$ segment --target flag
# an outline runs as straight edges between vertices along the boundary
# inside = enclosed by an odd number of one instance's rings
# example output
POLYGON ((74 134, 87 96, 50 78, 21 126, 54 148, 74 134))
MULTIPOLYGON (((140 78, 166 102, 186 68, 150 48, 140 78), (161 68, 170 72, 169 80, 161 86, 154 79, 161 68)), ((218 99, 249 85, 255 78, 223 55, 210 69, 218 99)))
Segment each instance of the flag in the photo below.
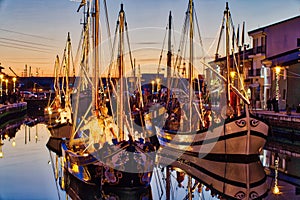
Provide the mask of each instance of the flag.
POLYGON ((78 13, 82 6, 84 6, 86 4, 86 0, 82 0, 77 11, 78 13))
POLYGON ((245 40, 244 36, 245 37, 244 35, 245 23, 246 22, 243 22, 242 33, 242 46, 244 46, 244 41, 245 43, 244 38, 245 40))
POLYGON ((239 27, 240 27, 238 23, 237 34, 237 43, 236 41, 237 45, 238 47, 239 45, 239 27))

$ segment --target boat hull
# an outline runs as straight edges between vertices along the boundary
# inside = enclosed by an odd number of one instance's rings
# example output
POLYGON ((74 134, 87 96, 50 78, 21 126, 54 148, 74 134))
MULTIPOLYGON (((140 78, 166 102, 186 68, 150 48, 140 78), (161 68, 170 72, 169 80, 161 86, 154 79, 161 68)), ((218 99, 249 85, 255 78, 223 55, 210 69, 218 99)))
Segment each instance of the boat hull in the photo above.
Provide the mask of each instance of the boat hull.
POLYGON ((52 124, 47 126, 48 130, 50 131, 51 137, 58 138, 65 138, 69 139, 72 135, 72 124, 68 122, 64 123, 60 123, 52 124))
MULTIPOLYGON (((100 150, 93 153, 81 154, 75 153, 76 151, 69 149, 67 143, 62 141, 62 154, 64 158, 65 168, 70 173, 78 179, 88 184, 92 184, 93 185, 101 183, 102 185, 107 187, 112 186, 116 186, 126 188, 130 188, 145 187, 149 186, 152 177, 152 173, 154 166, 155 156, 150 157, 145 155, 145 152, 142 152, 141 149, 147 151, 144 144, 140 144, 132 146, 125 141, 116 145, 109 145, 109 149, 114 150, 111 155, 107 155, 108 150, 103 147, 100 150)), ((79 149, 83 149, 80 146, 79 149)))
POLYGON ((215 154, 252 155, 259 154, 259 152, 263 147, 266 141, 269 129, 267 123, 259 119, 254 116, 250 116, 249 121, 245 115, 234 119, 227 120, 222 123, 213 125, 208 129, 192 132, 179 132, 157 129, 157 134, 161 147, 168 147, 172 149, 178 149, 195 153, 198 153, 199 155, 215 154))

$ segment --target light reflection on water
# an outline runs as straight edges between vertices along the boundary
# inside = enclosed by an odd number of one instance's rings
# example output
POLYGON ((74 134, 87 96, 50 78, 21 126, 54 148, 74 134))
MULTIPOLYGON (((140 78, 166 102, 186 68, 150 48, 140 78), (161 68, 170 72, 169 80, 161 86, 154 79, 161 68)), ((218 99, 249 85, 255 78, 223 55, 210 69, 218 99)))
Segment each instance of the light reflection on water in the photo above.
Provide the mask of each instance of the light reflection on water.
MULTIPOLYGON (((60 199, 66 199, 66 195, 64 191, 62 191, 55 180, 52 166, 49 162, 50 160, 49 151, 46 146, 50 134, 45 124, 38 124, 33 127, 22 125, 14 138, 2 140, 3 146, 2 145, 3 156, 0 160, 0 200, 14 199, 19 200, 26 199, 30 200, 35 199, 47 199, 51 200, 60 199), (15 141, 15 146, 12 145, 15 141)), ((165 191, 162 192, 160 187, 165 185, 164 183, 160 184, 163 180, 163 176, 159 181, 154 171, 151 184, 152 199, 165 199, 165 191), (163 197, 159 198, 162 193, 163 193, 163 197)), ((183 187, 178 187, 177 182, 173 180, 172 184, 171 199, 184 199, 187 193, 187 176, 183 182, 183 187)), ((289 196, 291 199, 296 198, 295 193, 295 189, 296 188, 279 181, 280 188, 285 194, 277 197, 277 199, 284 199, 284 196, 289 196)), ((201 199, 200 196, 204 195, 204 199, 217 199, 210 196, 210 191, 206 191, 203 189, 201 195, 197 192, 194 193, 194 199, 201 199)), ((293 165, 289 165, 287 169, 292 172, 292 169, 300 165, 299 159, 294 158, 293 161, 293 165)), ((271 194, 265 199, 272 199, 271 194)), ((173 178, 175 174, 172 174, 173 178)))
MULTIPOLYGON (((46 147, 50 134, 45 124, 38 124, 32 127, 27 126, 23 124, 17 132, 15 138, 6 139, 1 141, 5 144, 2 147, 3 157, 0 161, 0 200, 14 199, 18 200, 20 199, 31 200, 35 199, 39 200, 66 199, 65 191, 62 191, 55 180, 54 174, 50 160, 51 160, 49 151, 46 147), (13 142, 15 142, 15 146, 13 146, 13 142)), ((163 194, 160 198, 161 193, 161 189, 160 187, 164 185, 158 185, 163 180, 158 180, 154 174, 151 183, 152 199, 155 199, 166 199, 164 190, 163 194)), ((171 186, 172 188, 171 199, 184 199, 187 193, 187 187, 178 187, 177 181, 173 181, 171 186)), ((202 194, 195 192, 193 199, 199 199, 199 195, 204 195, 206 199, 217 199, 210 196, 209 192, 203 191, 202 194)), ((187 176, 183 182, 183 185, 187 186, 187 176)), ((55 154, 51 153, 53 160, 55 160, 55 154)), ((176 174, 172 174, 173 178, 176 174)))
POLYGON ((49 132, 44 124, 38 124, 34 127, 30 127, 22 125, 20 129, 16 134, 15 140, 16 146, 12 146, 13 139, 8 140, 8 139, 1 141, 5 144, 2 147, 4 157, 0 161, 0 199, 31 199, 29 200, 38 199, 58 199, 51 165, 48 164, 49 154, 46 144, 49 137, 49 132), (25 127, 27 133, 25 141, 25 127), (36 135, 38 136, 36 140, 36 135))

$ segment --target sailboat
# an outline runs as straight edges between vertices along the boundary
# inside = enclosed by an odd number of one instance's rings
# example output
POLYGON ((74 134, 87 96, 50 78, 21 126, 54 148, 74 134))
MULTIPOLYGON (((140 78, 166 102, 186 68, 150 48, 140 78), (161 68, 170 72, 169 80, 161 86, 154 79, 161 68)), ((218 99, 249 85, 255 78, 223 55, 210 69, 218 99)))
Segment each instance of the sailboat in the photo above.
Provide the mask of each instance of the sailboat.
POLYGON ((124 42, 125 26, 127 25, 122 3, 118 18, 116 37, 120 37, 119 43, 117 63, 119 75, 116 79, 116 84, 109 75, 105 86, 99 78, 99 55, 98 51, 99 45, 99 1, 94 1, 87 1, 84 7, 85 18, 84 22, 82 56, 80 67, 81 78, 79 78, 72 105, 75 106, 74 113, 74 125, 71 139, 62 141, 62 152, 64 159, 64 167, 74 176, 85 183, 93 185, 98 184, 105 186, 134 187, 144 187, 150 184, 155 157, 154 148, 147 138, 135 138, 133 133, 134 129, 128 125, 127 120, 129 118, 124 111, 124 105, 127 105, 124 97, 126 85, 124 85, 125 81, 124 52, 124 42), (116 113, 110 103, 115 96, 117 104, 116 113), (92 46, 89 41, 90 33, 92 33, 93 39, 92 46), (93 54, 89 51, 91 46, 93 47, 93 54))
MULTIPOLYGON (((249 99, 242 93, 240 89, 235 87, 230 78, 229 73, 235 69, 230 67, 230 63, 229 46, 227 49, 227 67, 224 69, 227 70, 227 78, 222 75, 206 63, 202 62, 215 76, 219 78, 219 86, 218 90, 222 93, 218 97, 220 100, 217 107, 208 106, 204 106, 201 99, 195 102, 196 93, 193 87, 193 33, 193 15, 194 9, 192 0, 190 0, 186 18, 190 23, 190 44, 189 75, 186 93, 189 99, 189 103, 180 102, 176 105, 179 110, 179 114, 171 103, 167 103, 170 108, 166 107, 169 116, 175 115, 179 115, 178 119, 173 122, 167 119, 164 126, 156 126, 157 134, 161 147, 173 150, 181 150, 182 153, 187 152, 194 154, 198 157, 202 157, 208 154, 215 157, 230 156, 237 159, 244 156, 255 156, 259 154, 265 144, 269 128, 268 124, 261 119, 251 114, 249 108, 249 99), (233 107, 230 102, 230 98, 233 94, 243 101, 244 107, 244 112, 238 115, 234 115, 233 107), (184 113, 186 120, 181 119, 184 113), (220 83, 222 80, 224 84, 220 83)), ((230 23, 229 19, 230 13, 227 5, 225 12, 226 24, 226 37, 229 41, 229 27, 230 23)), ((170 97, 169 102, 178 102, 179 97, 170 97)), ((170 86, 171 93, 173 86, 170 86)), ((227 44, 230 44, 228 40, 227 44)))
MULTIPOLYGON (((267 195, 268 191, 266 180, 266 175, 260 162, 258 156, 265 143, 269 129, 268 124, 261 119, 251 114, 249 108, 249 100, 239 89, 235 87, 228 74, 234 69, 230 66, 229 37, 230 30, 229 26, 231 22, 228 4, 227 2, 224 14, 226 21, 225 31, 227 44, 226 61, 227 78, 223 76, 210 66, 202 62, 217 77, 224 82, 219 89, 220 93, 224 91, 220 98, 226 103, 219 102, 220 106, 216 107, 210 106, 208 101, 207 106, 203 105, 200 95, 200 101, 196 101, 194 97, 196 92, 192 86, 187 90, 188 102, 180 101, 180 96, 174 96, 170 95, 166 108, 169 116, 174 116, 179 115, 179 119, 171 120, 167 119, 162 127, 156 126, 157 134, 160 143, 160 147, 157 159, 161 166, 167 167, 167 180, 170 180, 169 166, 180 168, 191 177, 197 180, 203 184, 221 197, 232 199, 257 199, 262 198, 267 195), (234 95, 244 103, 244 113, 234 111, 230 99, 234 95), (180 115, 187 115, 184 121, 180 115), (175 107, 172 103, 179 101, 175 107), (204 118, 209 114, 209 118, 204 118)), ((190 44, 189 77, 188 81, 192 84, 193 66, 193 24, 194 14, 193 1, 189 0, 186 22, 190 22, 190 44)), ((167 199, 169 199, 170 192, 167 191, 167 199)), ((173 86, 169 86, 171 94, 173 86)), ((167 188, 171 186, 167 183, 167 188)))
POLYGON ((71 138, 72 128, 72 117, 71 94, 71 90, 69 86, 69 76, 71 64, 71 43, 70 34, 68 33, 66 45, 63 58, 62 67, 60 68, 58 55, 56 58, 55 67, 55 78, 54 82, 55 96, 53 101, 50 106, 47 107, 46 111, 47 111, 46 115, 48 119, 48 123, 47 127, 50 132, 52 138, 71 138), (59 70, 63 73, 63 77, 60 78, 58 74, 59 70), (62 83, 60 87, 60 79, 62 83), (62 101, 62 96, 64 98, 62 101))

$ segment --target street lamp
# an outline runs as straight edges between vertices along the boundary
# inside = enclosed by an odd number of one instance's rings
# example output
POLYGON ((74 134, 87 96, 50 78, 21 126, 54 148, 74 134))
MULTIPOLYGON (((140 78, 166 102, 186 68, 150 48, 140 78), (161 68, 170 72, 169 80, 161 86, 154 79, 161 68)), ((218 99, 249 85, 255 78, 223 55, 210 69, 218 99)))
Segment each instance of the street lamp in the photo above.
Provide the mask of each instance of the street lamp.
POLYGON ((13 77, 12 81, 13 79, 13 91, 15 94, 16 90, 16 77, 13 77))
POLYGON ((279 84, 280 74, 281 68, 280 66, 276 66, 275 69, 276 82, 275 89, 276 100, 279 100, 280 91, 279 88, 279 84))
POLYGON ((155 81, 153 80, 151 81, 152 85, 152 95, 154 92, 154 85, 155 81))
POLYGON ((1 74, 0 77, 1 80, 0 81, 1 85, 0 83, 0 94, 2 98, 3 95, 2 83, 3 79, 3 74, 1 74))
POLYGON ((280 66, 276 66, 275 69, 275 77, 276 81, 275 84, 276 82, 275 87, 275 101, 276 99, 274 109, 275 112, 279 112, 279 103, 280 91, 279 84, 280 74, 281 68, 280 66))
POLYGON ((156 79, 157 85, 157 93, 160 89, 160 79, 158 78, 156 79))
POLYGON ((231 79, 232 83, 233 86, 234 84, 234 80, 236 72, 235 71, 231 71, 230 74, 231 79))
POLYGON ((8 79, 5 79, 6 85, 6 95, 8 95, 8 79))

